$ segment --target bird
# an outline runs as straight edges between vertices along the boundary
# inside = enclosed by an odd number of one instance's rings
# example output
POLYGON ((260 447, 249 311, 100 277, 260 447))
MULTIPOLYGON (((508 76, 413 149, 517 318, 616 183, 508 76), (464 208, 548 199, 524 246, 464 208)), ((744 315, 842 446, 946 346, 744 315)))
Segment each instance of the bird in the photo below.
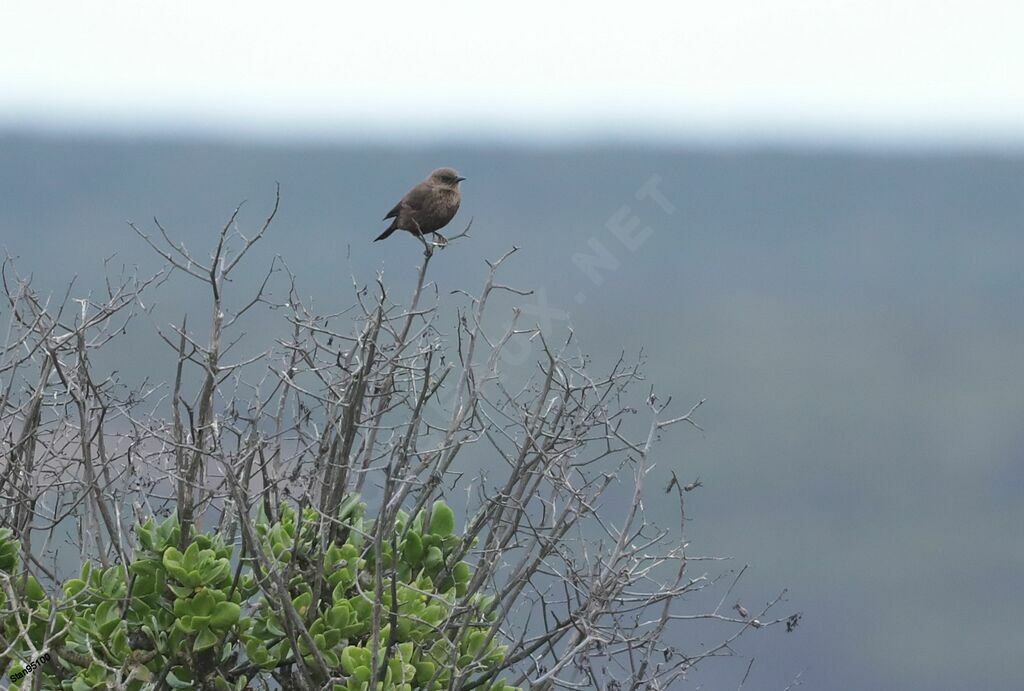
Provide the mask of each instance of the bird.
POLYGON ((429 233, 435 233, 443 243, 447 241, 438 231, 449 223, 458 211, 461 199, 459 183, 466 179, 450 166, 434 169, 427 178, 413 187, 388 213, 383 220, 394 219, 387 229, 376 238, 374 242, 387 238, 397 230, 405 230, 417 236, 422 237, 429 233))

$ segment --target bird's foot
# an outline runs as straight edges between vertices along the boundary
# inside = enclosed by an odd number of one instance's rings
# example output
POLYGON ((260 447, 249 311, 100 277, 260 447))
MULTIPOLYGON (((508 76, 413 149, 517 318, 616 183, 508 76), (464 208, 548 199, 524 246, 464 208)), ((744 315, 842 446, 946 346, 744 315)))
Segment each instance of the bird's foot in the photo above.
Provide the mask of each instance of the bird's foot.
POLYGON ((420 240, 424 247, 424 256, 429 259, 433 253, 433 244, 427 241, 425 237, 421 234, 414 235, 420 240))
POLYGON ((449 240, 439 233, 435 232, 434 234, 436 238, 434 245, 442 249, 448 245, 449 240))

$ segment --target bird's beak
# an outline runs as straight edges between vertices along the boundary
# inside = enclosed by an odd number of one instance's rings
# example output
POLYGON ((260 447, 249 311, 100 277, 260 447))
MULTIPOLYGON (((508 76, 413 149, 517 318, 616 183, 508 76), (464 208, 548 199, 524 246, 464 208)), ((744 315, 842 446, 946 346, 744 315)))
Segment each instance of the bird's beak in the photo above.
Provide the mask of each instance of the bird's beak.
POLYGON ((456 181, 457 183, 463 181, 467 179, 467 178, 459 176, 460 177, 456 177, 456 181))

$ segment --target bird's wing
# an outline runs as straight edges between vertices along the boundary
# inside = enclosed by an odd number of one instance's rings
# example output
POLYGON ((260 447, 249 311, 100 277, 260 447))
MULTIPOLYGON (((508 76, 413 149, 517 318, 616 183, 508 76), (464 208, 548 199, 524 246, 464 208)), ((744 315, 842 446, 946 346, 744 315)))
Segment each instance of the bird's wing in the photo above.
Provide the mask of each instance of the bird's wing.
POLYGON ((412 211, 417 211, 425 206, 430 196, 431 188, 427 183, 421 182, 411 189, 402 200, 397 203, 391 211, 382 220, 396 217, 404 206, 412 211))

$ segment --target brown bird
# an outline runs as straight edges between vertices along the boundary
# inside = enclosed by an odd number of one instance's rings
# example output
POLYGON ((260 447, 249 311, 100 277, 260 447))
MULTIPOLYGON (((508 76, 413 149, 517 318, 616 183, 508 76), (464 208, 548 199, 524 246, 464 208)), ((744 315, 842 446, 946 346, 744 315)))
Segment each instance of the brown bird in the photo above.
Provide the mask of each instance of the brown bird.
POLYGON ((375 241, 385 239, 396 230, 405 230, 419 236, 434 232, 444 242, 444 238, 438 231, 449 223, 458 210, 461 199, 459 183, 465 179, 453 168, 443 167, 435 170, 424 180, 412 188, 382 220, 394 219, 390 225, 375 241))

